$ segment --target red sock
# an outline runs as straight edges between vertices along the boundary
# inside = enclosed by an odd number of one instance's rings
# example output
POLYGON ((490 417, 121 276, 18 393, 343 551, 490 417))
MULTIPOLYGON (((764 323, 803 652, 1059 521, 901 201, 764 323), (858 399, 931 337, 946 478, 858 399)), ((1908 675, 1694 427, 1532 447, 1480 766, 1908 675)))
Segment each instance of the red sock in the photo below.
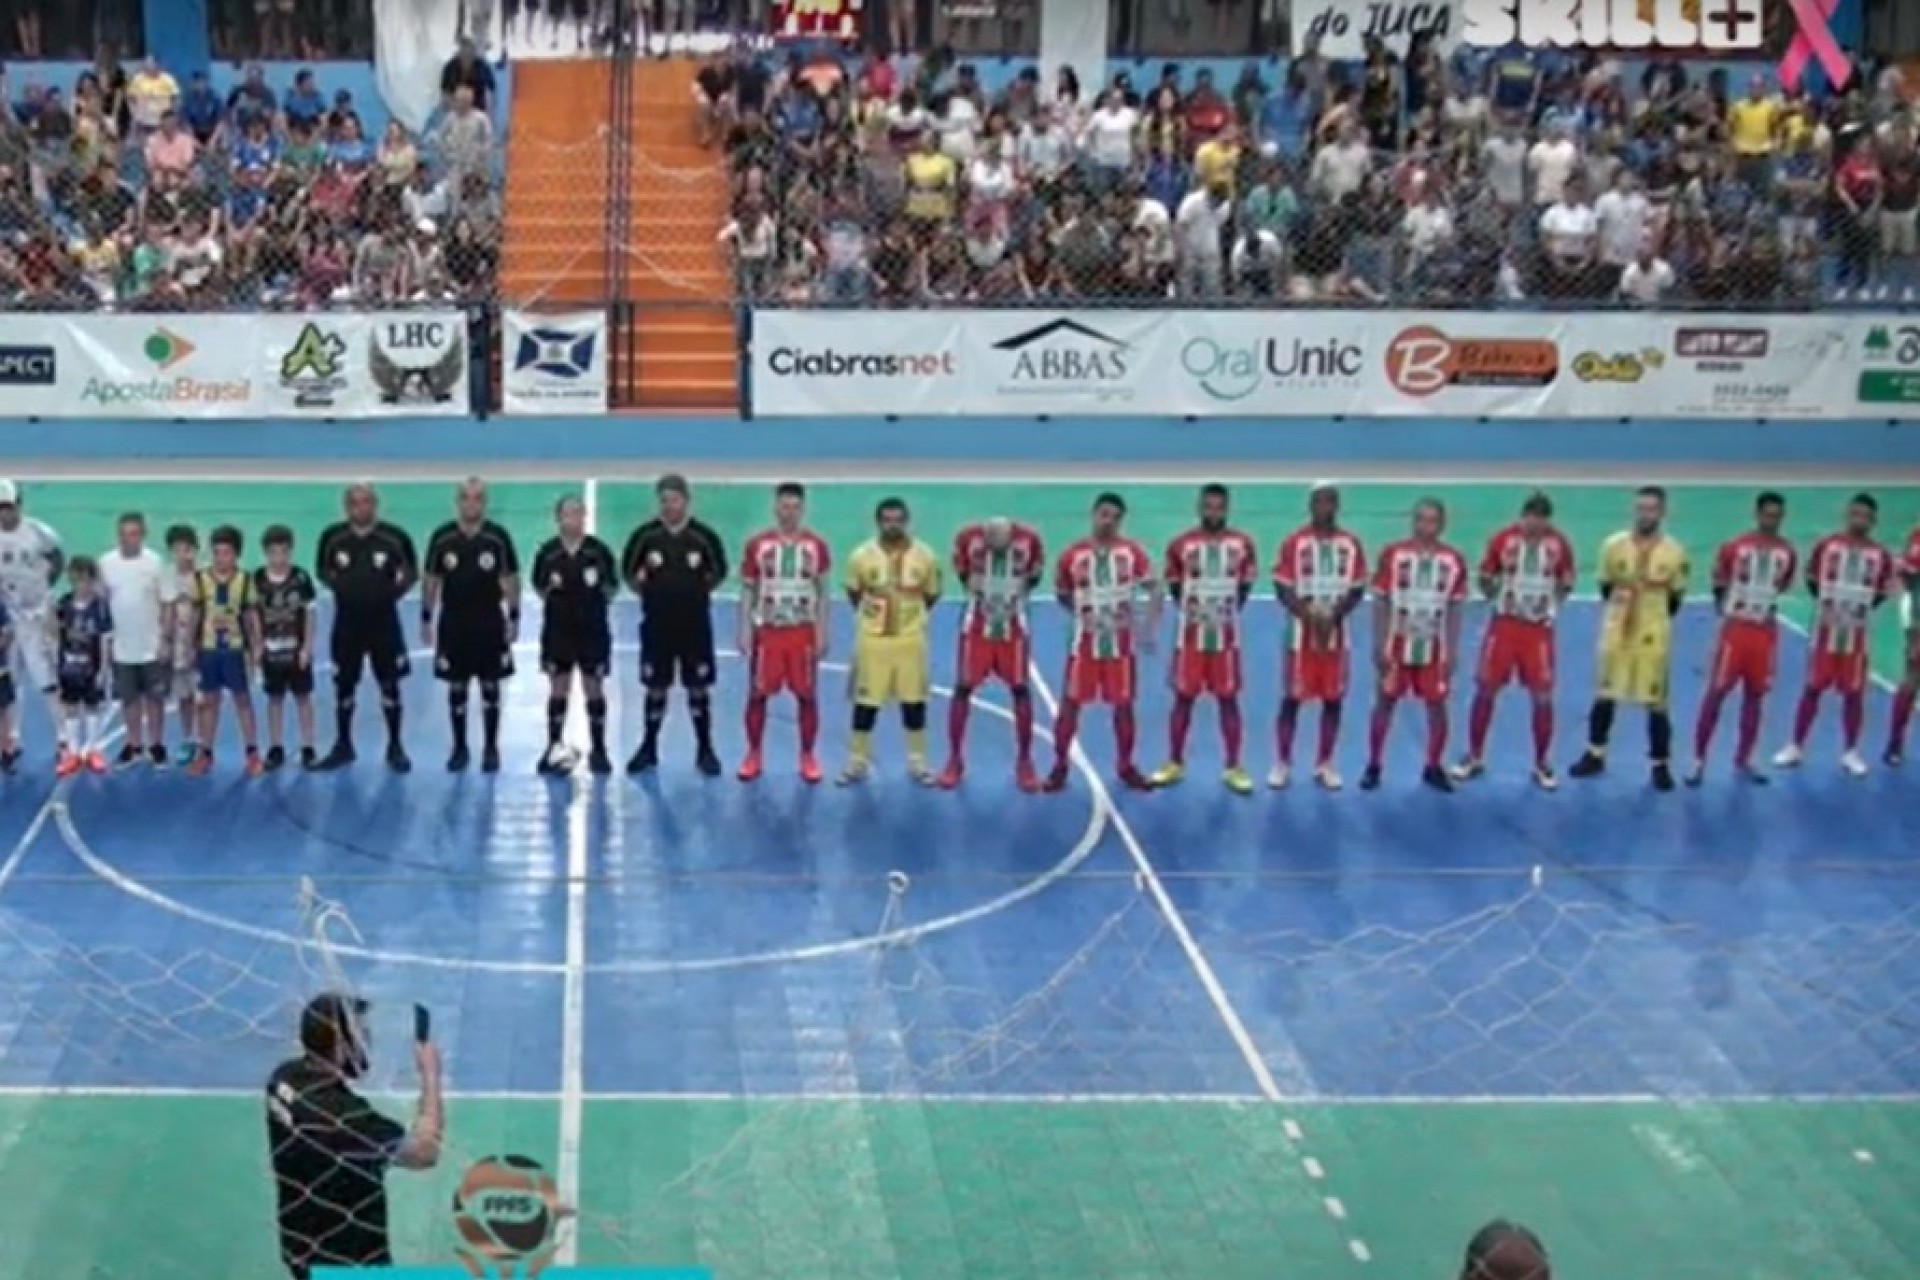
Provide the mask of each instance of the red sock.
POLYGON ((1176 696, 1170 715, 1169 732, 1169 758, 1174 765, 1183 764, 1190 730, 1193 711, 1193 700, 1176 696))
POLYGON ((1112 721, 1119 767, 1130 770, 1134 764, 1136 740, 1136 725, 1134 708, 1131 703, 1119 703, 1112 708, 1112 721))
POLYGON ((1820 694, 1812 689, 1806 689, 1801 693, 1796 709, 1793 728, 1793 744, 1803 748, 1817 716, 1820 694))
POLYGON ((1709 689, 1702 701, 1697 715, 1694 737, 1694 752, 1696 760, 1705 760, 1709 752, 1721 713, 1727 690, 1717 687, 1709 689))
POLYGON ((1429 768, 1442 767, 1450 728, 1449 708, 1444 701, 1435 699, 1426 704, 1426 763, 1429 768))
POLYGON ((1916 695, 1920 693, 1920 686, 1904 681, 1897 691, 1893 703, 1887 751, 1893 755, 1903 754, 1909 727, 1915 707, 1916 695))
POLYGON ((1752 754, 1757 744, 1762 726, 1764 703, 1762 696, 1757 691, 1749 690, 1743 695, 1739 716, 1735 755, 1736 766, 1744 769, 1750 765, 1752 754))
POLYGON ((1016 753, 1018 762, 1025 764, 1031 762, 1034 727, 1034 716, 1031 694, 1025 687, 1013 689, 1011 697, 1016 737, 1016 753))
POLYGON ((759 697, 751 697, 747 702, 744 714, 744 724, 748 747, 751 752, 759 752, 762 747, 767 716, 766 699, 759 697))
POLYGON ((952 761, 959 762, 963 759, 966 733, 970 713, 972 694, 971 690, 956 690, 949 702, 948 731, 950 757, 952 761))
POLYGON ((1232 769, 1240 767, 1243 741, 1243 722, 1237 698, 1223 697, 1218 700, 1218 713, 1226 767, 1232 769))
POLYGON ((1322 703, 1318 731, 1317 754, 1316 766, 1323 767, 1331 763, 1337 746, 1342 718, 1342 704, 1336 701, 1322 703))
POLYGON ((1486 743, 1492 720, 1496 696, 1491 689, 1481 688, 1476 690, 1470 709, 1468 755, 1475 761, 1483 760, 1486 743))
POLYGON ((1383 697, 1376 701, 1369 720, 1368 741, 1368 767, 1379 768, 1382 763, 1384 748, 1390 727, 1396 700, 1383 697))
POLYGON ((1283 704, 1276 723, 1276 761, 1280 764, 1288 766, 1291 762, 1298 710, 1298 703, 1288 702, 1283 704))
POLYGON ((1842 725, 1844 748, 1852 752, 1858 748, 1864 726, 1865 710, 1864 691, 1850 691, 1842 695, 1842 725))
POLYGON ((1056 768, 1063 768, 1068 764, 1076 735, 1080 709, 1078 703, 1068 700, 1060 704, 1055 722, 1053 738, 1056 768))
POLYGON ((1536 698, 1531 707, 1531 724, 1536 766, 1546 768, 1550 766, 1555 727, 1555 714, 1550 695, 1536 698))
POLYGON ((798 699, 797 713, 799 742, 801 752, 810 754, 814 750, 819 730, 819 713, 818 704, 815 699, 809 697, 798 699))

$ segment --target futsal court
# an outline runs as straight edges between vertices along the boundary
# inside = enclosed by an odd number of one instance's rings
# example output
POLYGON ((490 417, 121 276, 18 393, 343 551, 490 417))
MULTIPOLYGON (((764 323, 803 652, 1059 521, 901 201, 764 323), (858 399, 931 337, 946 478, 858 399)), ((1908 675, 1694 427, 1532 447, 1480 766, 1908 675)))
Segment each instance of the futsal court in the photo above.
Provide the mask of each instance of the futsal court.
MULTIPOLYGON (((526 646, 508 701, 504 773, 447 776, 444 701, 421 663, 406 688, 411 777, 378 766, 376 708, 363 696, 361 765, 347 774, 241 777, 232 733, 211 779, 145 771, 53 784, 43 712, 28 710, 31 771, 0 784, 0 1175, 0 1275, 160 1280, 277 1274, 258 1086, 290 1045, 294 1009, 322 982, 349 981, 375 1000, 379 1085, 408 1089, 407 1007, 430 1005, 455 1095, 444 1169, 394 1177, 396 1246, 408 1261, 449 1260, 448 1192, 464 1162, 513 1151, 546 1163, 580 1213, 567 1260, 708 1266, 717 1279, 1435 1277, 1485 1219, 1512 1216, 1542 1232, 1567 1276, 1913 1278, 1920 1267, 1920 769, 1843 778, 1830 706, 1802 771, 1759 789, 1728 777, 1732 707, 1708 786, 1659 797, 1646 788, 1641 720, 1622 715, 1610 776, 1547 796, 1527 783, 1526 710, 1516 693, 1501 704, 1489 777, 1448 798, 1417 786, 1418 718, 1406 708, 1381 792, 1233 795, 1219 786, 1212 712, 1198 717, 1187 783, 1151 795, 1116 794, 1104 715, 1090 713, 1079 774, 1058 797, 1016 792, 1010 720, 992 699, 974 716, 969 781, 957 794, 912 787, 888 724, 869 786, 805 788, 795 777, 790 707, 769 728, 769 776, 753 787, 698 777, 679 705, 656 778, 538 779, 545 685, 526 646)), ((27 505, 78 550, 107 547, 118 512, 244 528, 293 524, 303 560, 338 509, 338 485, 273 481, 33 483, 27 505)), ((1033 522, 1056 550, 1084 530, 1089 484, 814 485, 812 519, 844 560, 884 492, 908 498, 918 531, 942 551, 961 522, 1003 512, 1033 522)), ((492 507, 529 561, 561 492, 582 491, 614 549, 653 506, 647 484, 496 482, 492 507)), ((1249 765, 1265 774, 1277 696, 1278 610, 1265 599, 1247 617, 1249 765)), ((1713 546, 1748 523, 1750 486, 1675 488, 1671 521, 1704 576, 1713 546)), ((1581 746, 1598 606, 1576 601, 1561 622, 1560 764, 1581 746)), ((1473 555, 1525 496, 1516 485, 1444 485, 1454 538, 1473 555)), ((1561 524, 1584 557, 1627 516, 1625 489, 1555 486, 1561 524)), ((767 517, 768 489, 695 477, 695 510, 737 545, 767 517)), ((1303 516, 1304 484, 1242 484, 1234 518, 1270 550, 1303 516)), ((1350 486, 1345 517, 1371 548, 1401 534, 1417 485, 1350 486)), ((1191 518, 1192 485, 1128 485, 1132 531, 1156 550, 1191 518)), ((1677 736, 1688 742, 1713 621, 1697 606, 1678 621, 1677 736)), ((452 509, 452 479, 384 486, 385 514, 424 540, 452 509)), ((1791 488, 1789 530, 1802 546, 1836 521, 1848 489, 1791 488)), ((1040 601, 1034 680, 1045 713, 1064 665, 1065 619, 1040 601)), ((1143 766, 1158 764, 1167 720, 1163 648, 1141 701, 1143 766)), ((722 749, 737 762, 745 671, 725 661, 715 699, 722 749)), ((1781 743, 1805 655, 1790 636, 1765 743, 1781 743)), ((615 702, 622 760, 639 733, 633 655, 622 649, 615 702)), ((1369 697, 1357 678, 1339 764, 1358 777, 1369 697)), ((846 705, 827 679, 825 762, 844 759, 846 705)), ((1912 490, 1881 493, 1889 540, 1920 513, 1912 490)), ((936 679, 952 674, 954 610, 943 608, 933 648, 936 679)), ((1898 625, 1889 612, 1875 638, 1882 676, 1896 674, 1898 625)), ((1876 760, 1888 710, 1884 683, 1869 711, 1876 760)), ((841 605, 833 660, 850 648, 841 605)))

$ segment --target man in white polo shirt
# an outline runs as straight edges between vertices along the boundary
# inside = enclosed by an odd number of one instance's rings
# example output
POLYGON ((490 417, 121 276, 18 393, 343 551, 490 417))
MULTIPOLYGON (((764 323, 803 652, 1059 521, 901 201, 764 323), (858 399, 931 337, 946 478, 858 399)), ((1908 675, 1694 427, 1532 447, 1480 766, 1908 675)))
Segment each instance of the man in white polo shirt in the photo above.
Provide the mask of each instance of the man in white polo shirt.
MULTIPOLYGON (((62 576, 66 561, 59 537, 49 526, 24 514, 21 487, 12 480, 0 480, 0 599, 4 599, 12 620, 13 647, 8 657, 18 691, 38 690, 47 703, 49 719, 57 734, 65 723, 55 679, 50 611, 53 584, 62 576)), ((17 734, 0 744, 0 772, 11 773, 18 765, 20 753, 17 734)))
POLYGON ((162 638, 168 634, 169 615, 179 602, 177 578, 146 544, 146 522, 140 513, 130 512, 119 517, 116 545, 99 559, 99 573, 114 620, 113 690, 121 705, 126 735, 115 764, 126 769, 149 758, 158 766, 168 760, 163 746, 165 705, 172 683, 171 667, 162 661, 162 638))

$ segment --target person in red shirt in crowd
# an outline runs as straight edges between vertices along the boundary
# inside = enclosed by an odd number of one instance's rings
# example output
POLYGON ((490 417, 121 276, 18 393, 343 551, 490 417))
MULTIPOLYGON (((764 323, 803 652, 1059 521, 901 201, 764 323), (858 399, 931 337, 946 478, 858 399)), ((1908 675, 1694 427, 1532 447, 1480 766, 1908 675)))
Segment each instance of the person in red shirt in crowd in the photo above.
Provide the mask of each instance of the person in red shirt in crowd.
POLYGON ((1534 493, 1524 501, 1518 520, 1495 533, 1486 546, 1479 569, 1480 590, 1491 600, 1493 615, 1482 642, 1475 695, 1470 712, 1468 752, 1453 774, 1464 782, 1484 772, 1485 748, 1499 691, 1516 679, 1529 694, 1534 752, 1533 779, 1542 789, 1551 790, 1559 785, 1550 757, 1554 728, 1553 694, 1556 681, 1555 624, 1559 609, 1571 593, 1575 579, 1575 556, 1569 541, 1552 525, 1553 505, 1547 494, 1534 493))
POLYGON ((1171 676, 1174 698, 1169 725, 1169 761, 1152 778, 1156 786, 1176 785, 1185 776, 1185 753, 1195 703, 1203 695, 1211 695, 1217 704, 1225 765, 1224 784, 1237 794, 1250 794, 1254 784, 1241 765, 1243 730, 1239 696, 1242 685, 1242 645, 1241 614, 1254 582, 1259 553, 1251 537, 1227 525, 1231 497, 1225 484, 1206 484, 1199 493, 1199 525, 1178 535, 1167 548, 1164 580, 1179 617, 1171 676))
POLYGON ((1432 788, 1449 793, 1454 786, 1444 766, 1451 678, 1459 647, 1461 618, 1470 575, 1466 560, 1458 550, 1441 541, 1446 519, 1444 503, 1430 497, 1414 505, 1411 536, 1385 547, 1375 565, 1372 586, 1375 603, 1374 647, 1379 686, 1369 726, 1369 759, 1360 783, 1362 790, 1376 790, 1381 783, 1383 754, 1395 709, 1402 698, 1412 696, 1425 704, 1427 719, 1426 759, 1421 780, 1432 788))
POLYGON ((1872 613, 1887 599, 1893 583, 1895 555, 1872 538, 1879 506, 1870 494, 1861 493, 1848 502, 1844 530, 1824 536, 1815 545, 1807 561, 1805 581, 1816 602, 1806 681, 1796 711, 1791 742, 1775 756, 1775 765, 1786 769, 1799 765, 1824 693, 1835 692, 1841 699, 1843 744, 1842 769, 1851 776, 1863 777, 1869 770, 1858 749, 1864 725, 1865 697, 1870 678, 1869 627, 1872 613))
POLYGON ((1695 764, 1685 780, 1691 787, 1702 784, 1707 758, 1725 699, 1737 687, 1743 693, 1734 758, 1736 771, 1753 782, 1768 781, 1752 764, 1752 755, 1761 731, 1765 698, 1771 690, 1777 661, 1779 602, 1796 578, 1797 552, 1781 534, 1786 508, 1782 495, 1764 491, 1755 501, 1755 527, 1725 542, 1716 552, 1712 573, 1712 589, 1720 619, 1709 680, 1698 713, 1694 738, 1695 764))
POLYGON ((1871 129, 1862 128, 1850 141, 1841 143, 1846 152, 1833 170, 1832 187, 1836 205, 1836 230, 1839 243, 1839 262, 1835 282, 1840 289, 1865 289, 1871 286, 1878 235, 1878 210, 1882 193, 1882 179, 1871 129))
POLYGON ((744 716, 748 752, 737 773, 740 781, 753 781, 763 773, 762 750, 769 700, 783 692, 792 693, 797 706, 801 778, 815 784, 823 775, 814 752, 820 723, 817 696, 818 665, 828 648, 828 611, 831 553, 826 541, 804 524, 806 493, 802 484, 787 482, 775 489, 775 525, 750 537, 742 553, 741 650, 751 661, 749 692, 744 716))
POLYGON ((965 775, 964 747, 974 690, 996 679, 1007 686, 1011 698, 1016 744, 1016 783, 1023 792, 1040 789, 1032 761, 1034 714, 1028 674, 1031 660, 1030 596, 1046 572, 1045 552, 1039 534, 1027 525, 1002 517, 964 526, 953 541, 952 567, 967 596, 959 640, 958 681, 949 701, 949 760, 937 783, 944 788, 957 787, 965 775))
POLYGON ((1055 594, 1074 619, 1065 682, 1054 730, 1055 761, 1044 785, 1048 791, 1061 791, 1066 785, 1082 705, 1103 702, 1111 708, 1120 782, 1131 790, 1147 790, 1152 785, 1135 765, 1137 669, 1135 651, 1150 653, 1159 624, 1160 600, 1152 559, 1142 545, 1122 534, 1127 505, 1118 494, 1102 493, 1093 504, 1091 534, 1066 548, 1057 560, 1055 594))
POLYGON ((1338 791, 1342 782, 1333 764, 1350 670, 1348 619, 1364 598, 1368 568, 1360 539, 1339 525, 1340 493, 1332 484, 1320 482, 1309 493, 1309 522, 1287 536, 1278 549, 1273 571, 1277 595, 1286 614, 1289 637, 1283 660, 1283 693, 1276 725, 1276 760, 1268 780, 1271 789, 1284 789, 1290 780, 1293 743, 1302 702, 1319 702, 1320 715, 1315 777, 1323 788, 1338 791))

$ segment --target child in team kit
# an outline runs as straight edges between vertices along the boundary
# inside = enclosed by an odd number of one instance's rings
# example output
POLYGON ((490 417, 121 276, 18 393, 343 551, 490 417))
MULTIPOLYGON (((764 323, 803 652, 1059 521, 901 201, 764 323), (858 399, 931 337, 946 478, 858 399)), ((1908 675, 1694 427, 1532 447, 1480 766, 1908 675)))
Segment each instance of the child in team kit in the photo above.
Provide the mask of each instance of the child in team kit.
POLYGON ((265 768, 258 749, 257 726, 251 697, 248 664, 249 655, 260 652, 259 618, 254 607, 251 577, 239 565, 243 536, 232 526, 220 526, 210 537, 211 565, 196 574, 193 599, 198 644, 199 720, 199 749, 189 772, 197 776, 211 769, 223 693, 231 700, 245 743, 246 773, 256 777, 265 768))
POLYGON ((294 702, 300 742, 300 765, 310 770, 315 762, 313 644, 317 590, 307 570, 292 563, 295 536, 287 526, 275 524, 265 531, 262 541, 265 564, 253 574, 253 594, 259 622, 258 660, 266 706, 268 748, 263 766, 272 771, 285 765, 284 708, 289 694, 294 702))
MULTIPOLYGON (((191 525, 171 525, 166 534, 174 580, 173 600, 166 642, 171 671, 170 695, 178 709, 182 739, 177 751, 177 761, 183 766, 193 764, 199 753, 197 660, 198 656, 197 618, 192 602, 198 571, 199 539, 191 525)), ((157 740, 150 749, 154 765, 164 767, 167 762, 164 744, 157 740)))
POLYGON ((57 690, 63 718, 56 761, 56 776, 69 777, 83 769, 104 774, 108 766, 95 741, 105 694, 106 673, 111 670, 111 617, 105 597, 100 594, 96 561, 89 557, 75 556, 68 565, 69 592, 60 598, 51 616, 56 663, 57 690))

